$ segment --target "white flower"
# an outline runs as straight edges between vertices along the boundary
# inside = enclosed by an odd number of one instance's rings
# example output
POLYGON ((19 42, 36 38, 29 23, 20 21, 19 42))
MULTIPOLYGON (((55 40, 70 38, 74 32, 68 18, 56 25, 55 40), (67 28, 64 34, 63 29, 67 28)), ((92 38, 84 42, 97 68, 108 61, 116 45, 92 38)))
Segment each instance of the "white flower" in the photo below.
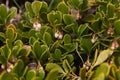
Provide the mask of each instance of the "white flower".
POLYGON ((11 72, 13 68, 13 64, 9 64, 7 68, 7 72, 11 72))
POLYGON ((34 22, 33 26, 36 31, 40 30, 41 26, 41 24, 37 22, 34 22))
POLYGON ((56 39, 57 37, 58 39, 59 35, 56 31, 55 36, 56 39))
POLYGON ((111 27, 109 27, 107 33, 109 35, 113 35, 114 33, 113 28, 111 27))
POLYGON ((94 33, 91 40, 92 43, 95 43, 97 40, 98 38, 94 33))
POLYGON ((12 71, 11 70, 9 67, 7 70, 8 73, 12 71))
POLYGON ((61 39, 63 38, 63 36, 61 32, 57 30, 54 36, 56 37, 54 38, 61 39))
POLYGON ((63 35, 61 33, 58 38, 61 39, 63 38, 63 35))
POLYGON ((2 67, 0 68, 5 69, 5 66, 3 65, 0 66, 2 67))

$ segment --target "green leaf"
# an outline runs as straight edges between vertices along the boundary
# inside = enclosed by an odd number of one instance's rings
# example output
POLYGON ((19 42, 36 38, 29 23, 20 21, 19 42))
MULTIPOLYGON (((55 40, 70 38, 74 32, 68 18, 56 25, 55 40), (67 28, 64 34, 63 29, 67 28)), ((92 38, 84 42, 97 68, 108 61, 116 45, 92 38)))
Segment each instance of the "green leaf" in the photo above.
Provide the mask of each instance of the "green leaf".
POLYGON ((83 21, 88 22, 95 22, 96 21, 95 16, 96 15, 90 14, 86 16, 83 20, 83 21))
POLYGON ((14 45, 18 45, 22 46, 23 44, 24 43, 20 40, 16 40, 14 43, 14 45))
POLYGON ((73 52, 76 48, 76 43, 72 43, 74 44, 64 44, 64 46, 61 45, 62 48, 64 49, 68 52, 73 52))
POLYGON ((48 11, 48 4, 46 2, 42 2, 42 6, 40 10, 40 13, 47 13, 48 11))
POLYGON ((1 32, 0 33, 0 41, 3 41, 1 42, 5 41, 5 34, 1 32))
POLYGON ((30 70, 27 72, 26 79, 27 80, 32 80, 36 75, 36 71, 34 70, 30 70))
POLYGON ((80 45, 83 50, 88 53, 91 51, 93 45, 90 38, 81 38, 80 42, 81 44, 80 45), (89 45, 89 46, 88 47, 88 45, 89 45))
POLYGON ((86 68, 82 67, 84 68, 80 68, 79 75, 80 76, 82 80, 85 80, 86 78, 86 68))
POLYGON ((120 56, 115 56, 116 58, 115 57, 114 62, 116 66, 120 66, 120 56))
POLYGON ((56 8, 57 6, 61 1, 62 0, 51 0, 50 4, 49 5, 49 11, 50 11, 56 8))
POLYGON ((35 41, 33 45, 33 52, 34 56, 38 59, 42 59, 45 54, 48 50, 48 47, 45 45, 40 45, 38 41, 35 41))
POLYGON ((12 54, 15 56, 17 56, 22 48, 22 46, 14 46, 12 49, 12 54))
POLYGON ((66 25, 68 25, 75 22, 76 21, 74 17, 72 15, 68 14, 64 14, 63 16, 63 20, 66 25))
POLYGON ((59 75, 59 71, 56 69, 54 69, 50 71, 47 76, 45 80, 54 80, 59 79, 57 78, 61 75, 59 75))
POLYGON ((25 6, 27 13, 28 11, 29 16, 33 18, 34 17, 34 13, 32 9, 32 6, 30 2, 25 2, 25 6))
POLYGON ((109 67, 108 63, 104 63, 102 64, 98 67, 97 68, 94 73, 93 76, 95 78, 99 77, 102 73, 106 76, 110 75, 109 74, 109 71, 110 67, 109 69, 110 65, 109 67))
POLYGON ((57 7, 58 11, 60 11, 64 14, 68 14, 70 10, 69 7, 64 3, 66 2, 60 2, 57 7))
POLYGON ((53 56, 54 59, 55 57, 55 60, 60 61, 62 53, 60 49, 55 49, 53 56))
POLYGON ((16 40, 12 49, 12 54, 15 56, 17 56, 22 48, 22 46, 23 44, 21 40, 17 40, 17 42, 16 40))
POLYGON ((40 54, 41 54, 40 59, 44 58, 45 53, 48 51, 48 46, 46 45, 41 45, 40 51, 41 49, 40 54))
POLYGON ((0 64, 6 64, 6 60, 4 56, 0 55, 0 64))
POLYGON ((120 80, 120 70, 117 70, 116 73, 117 80, 120 80))
POLYGON ((36 1, 32 2, 32 9, 35 15, 35 16, 39 16, 39 13, 42 6, 42 3, 39 1, 36 1))
POLYGON ((30 37, 29 42, 30 45, 32 46, 36 40, 34 37, 30 37))
POLYGON ((12 28, 8 28, 6 32, 6 37, 9 41, 13 41, 15 36, 14 35, 14 30, 12 28))
POLYGON ((0 80, 18 80, 17 76, 15 76, 17 75, 13 73, 3 72, 0 76, 0 80))
POLYGON ((11 24, 7 26, 7 30, 8 29, 10 28, 14 30, 15 33, 16 31, 16 26, 13 24, 11 24))
POLYGON ((115 10, 115 6, 113 4, 109 3, 107 6, 107 12, 108 18, 112 18, 114 16, 115 10))
POLYGON ((69 73, 71 68, 70 65, 69 65, 67 60, 64 60, 62 64, 62 66, 65 72, 68 73, 69 73))
POLYGON ((118 20, 114 22, 114 30, 116 35, 120 35, 120 20, 118 20))
POLYGON ((6 46, 1 47, 1 55, 2 55, 7 59, 9 59, 11 54, 11 51, 9 47, 5 45, 6 46))
POLYGON ((68 54, 66 57, 67 60, 71 65, 74 61, 74 56, 72 54, 68 54))
POLYGON ((86 29, 88 25, 89 24, 82 24, 84 25, 80 25, 78 29, 78 35, 81 36, 82 34, 86 29))
POLYGON ((35 41, 33 45, 33 52, 34 56, 38 59, 39 59, 41 55, 40 51, 41 53, 41 47, 39 42, 37 41, 35 41))
POLYGON ((29 34, 29 37, 33 37, 37 39, 37 33, 35 29, 31 29, 28 34, 29 34))
POLYGON ((7 18, 7 9, 5 5, 3 4, 1 4, 0 7, 0 20, 3 20, 1 21, 5 23, 5 19, 7 18))
POLYGON ((31 47, 28 45, 23 45, 21 50, 20 51, 18 56, 24 56, 28 57, 31 51, 31 47))
POLYGON ((47 32, 45 32, 43 36, 43 41, 45 41, 45 43, 49 46, 53 43, 51 35, 47 32))
POLYGON ((37 75, 39 78, 39 80, 44 80, 45 75, 45 71, 43 70, 39 70, 37 74, 37 75))
POLYGON ((69 33, 75 32, 76 24, 74 23, 67 25, 62 29, 69 33))
POLYGON ((105 76, 104 73, 102 73, 97 77, 92 80, 105 80, 105 76))
POLYGON ((8 11, 7 20, 8 22, 13 18, 16 16, 17 12, 17 8, 15 7, 14 7, 10 8, 10 10, 8 11))
POLYGON ((80 5, 82 4, 84 0, 68 0, 68 3, 72 8, 79 9, 80 5))
POLYGON ((54 63, 49 63, 47 64, 45 69, 47 70, 45 71, 50 71, 54 69, 61 73, 65 72, 63 70, 58 64, 54 63))
POLYGON ((58 24, 62 23, 62 13, 60 11, 56 11, 55 13, 55 11, 51 11, 51 12, 47 14, 47 18, 50 23, 53 24, 58 24))
POLYGON ((18 60, 16 64, 14 65, 13 72, 15 72, 20 78, 22 76, 24 67, 24 62, 22 60, 18 60))
POLYGON ((109 49, 104 50, 100 52, 98 57, 94 65, 94 67, 101 64, 102 63, 113 54, 113 50, 112 50, 108 48, 109 49))
POLYGON ((64 39, 63 37, 64 43, 64 44, 68 44, 71 43, 71 36, 69 34, 65 34, 64 39))

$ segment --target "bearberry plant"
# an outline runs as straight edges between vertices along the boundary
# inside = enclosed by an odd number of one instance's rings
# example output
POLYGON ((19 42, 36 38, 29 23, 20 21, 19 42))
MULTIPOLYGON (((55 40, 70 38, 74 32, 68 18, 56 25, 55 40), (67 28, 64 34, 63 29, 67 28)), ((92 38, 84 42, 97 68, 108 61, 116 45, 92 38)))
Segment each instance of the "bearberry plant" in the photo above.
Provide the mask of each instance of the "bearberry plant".
POLYGON ((7 8, 5 4, 0 4, 0 66, 1 64, 0 71, 0 80, 120 80, 120 46, 119 48, 120 40, 120 0, 52 0, 48 3, 44 1, 38 1, 36 0, 32 2, 25 1, 24 10, 22 10, 22 13, 18 13, 17 8, 13 7, 7 8))

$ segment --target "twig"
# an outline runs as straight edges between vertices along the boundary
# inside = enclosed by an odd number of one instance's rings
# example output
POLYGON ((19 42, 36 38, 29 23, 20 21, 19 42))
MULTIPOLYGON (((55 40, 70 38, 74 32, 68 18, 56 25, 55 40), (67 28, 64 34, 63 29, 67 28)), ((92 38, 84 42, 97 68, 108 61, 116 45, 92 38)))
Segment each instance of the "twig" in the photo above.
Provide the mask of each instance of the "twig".
POLYGON ((83 64, 84 64, 84 61, 81 56, 78 50, 78 45, 77 43, 76 51, 83 64))

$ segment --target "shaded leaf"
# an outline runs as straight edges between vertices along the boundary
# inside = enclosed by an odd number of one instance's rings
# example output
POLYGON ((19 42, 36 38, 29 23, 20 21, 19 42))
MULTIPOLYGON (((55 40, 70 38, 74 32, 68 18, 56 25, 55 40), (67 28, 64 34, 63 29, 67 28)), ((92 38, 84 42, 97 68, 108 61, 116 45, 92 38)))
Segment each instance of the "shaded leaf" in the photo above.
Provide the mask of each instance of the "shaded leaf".
POLYGON ((55 49, 53 56, 53 58, 56 58, 54 59, 59 61, 61 58, 62 53, 60 49, 55 49))
POLYGON ((81 36, 83 32, 84 32, 88 25, 89 24, 83 24, 85 25, 80 25, 78 29, 78 35, 81 36))
POLYGON ((81 44, 80 43, 81 49, 82 47, 84 51, 89 53, 91 50, 93 45, 90 38, 81 38, 80 42, 81 44), (88 45, 89 45, 89 46, 88 47, 88 45))
POLYGON ((96 21, 95 16, 92 14, 88 15, 83 19, 83 21, 88 22, 92 22, 96 21))
POLYGON ((112 4, 110 2, 107 6, 107 10, 108 18, 112 18, 114 16, 115 10, 115 6, 112 4))
POLYGON ((18 80, 18 79, 16 75, 17 74, 11 73, 3 72, 0 76, 0 80, 18 80))
POLYGON ((118 20, 114 22, 114 30, 116 35, 119 35, 120 33, 120 20, 118 20))
POLYGON ((18 62, 14 65, 13 72, 15 72, 19 77, 22 76, 23 73, 24 63, 22 60, 18 60, 18 62))

